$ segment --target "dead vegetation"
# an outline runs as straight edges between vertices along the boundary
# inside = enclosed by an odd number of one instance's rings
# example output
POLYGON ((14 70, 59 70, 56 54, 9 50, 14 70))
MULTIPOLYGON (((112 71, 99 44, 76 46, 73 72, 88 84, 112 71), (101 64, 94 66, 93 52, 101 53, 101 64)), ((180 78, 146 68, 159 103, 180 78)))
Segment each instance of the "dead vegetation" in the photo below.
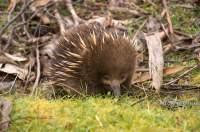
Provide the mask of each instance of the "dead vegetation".
MULTIPOLYGON (((150 0, 145 0, 141 1, 137 0, 122 0, 98 1, 94 2, 89 0, 73 0, 75 1, 67 0, 9 0, 2 9, 0 25, 0 93, 4 95, 12 93, 16 91, 22 93, 33 95, 37 93, 39 86, 49 81, 45 78, 47 74, 48 61, 51 56, 51 46, 58 38, 61 35, 68 30, 68 29, 83 23, 88 23, 97 22, 105 27, 124 32, 130 36, 138 52, 138 63, 137 74, 133 82, 134 93, 132 90, 131 94, 134 95, 136 89, 145 93, 152 91, 152 87, 162 94, 178 94, 189 91, 198 92, 200 91, 198 85, 194 85, 185 82, 180 85, 179 80, 193 70, 199 68, 198 64, 200 59, 200 33, 196 33, 192 35, 185 32, 182 29, 174 27, 172 21, 172 14, 175 14, 170 9, 169 4, 186 9, 192 12, 195 7, 199 5, 199 1, 195 0, 187 2, 182 2, 175 0, 169 3, 167 0, 158 0, 154 2, 150 0), (166 58, 167 55, 173 52, 178 52, 180 51, 190 51, 192 58, 195 62, 193 65, 189 65, 184 66, 180 64, 166 68, 166 64, 170 63, 166 58), (171 75, 170 80, 163 77, 171 75), (144 7, 148 5, 146 9, 144 7)), ((200 25, 198 16, 191 24, 200 25)), ((6 113, 4 118, 1 119, 0 128, 4 123, 7 113, 6 113)), ((3 127, 7 127, 7 123, 6 121, 3 127)), ((1 110, 2 115, 4 110, 1 110)))

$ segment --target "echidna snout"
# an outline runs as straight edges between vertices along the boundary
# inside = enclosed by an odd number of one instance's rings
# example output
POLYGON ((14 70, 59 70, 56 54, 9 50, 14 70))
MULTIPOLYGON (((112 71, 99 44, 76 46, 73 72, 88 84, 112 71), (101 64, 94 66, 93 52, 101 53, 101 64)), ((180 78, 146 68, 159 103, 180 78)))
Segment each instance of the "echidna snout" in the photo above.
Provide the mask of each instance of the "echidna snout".
POLYGON ((121 86, 119 86, 123 83, 122 80, 114 79, 115 80, 111 80, 107 79, 107 81, 105 77, 103 81, 102 81, 105 86, 107 85, 108 87, 107 88, 113 92, 114 96, 120 96, 121 94, 121 86))

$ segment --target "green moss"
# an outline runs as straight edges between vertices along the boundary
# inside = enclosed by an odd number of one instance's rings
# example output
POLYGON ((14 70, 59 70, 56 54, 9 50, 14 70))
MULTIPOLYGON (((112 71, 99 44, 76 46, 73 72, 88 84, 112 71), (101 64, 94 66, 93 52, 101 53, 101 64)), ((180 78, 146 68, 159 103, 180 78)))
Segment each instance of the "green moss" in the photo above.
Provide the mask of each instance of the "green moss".
POLYGON ((198 14, 196 10, 199 10, 195 8, 196 9, 188 9, 180 7, 173 7, 173 5, 170 9, 171 13, 172 25, 173 23, 174 28, 178 28, 182 30, 187 33, 191 34, 195 34, 199 32, 200 32, 200 27, 196 24, 195 23, 196 18, 198 18, 198 14))
POLYGON ((65 4, 60 4, 60 6, 58 6, 58 10, 61 15, 66 16, 70 16, 71 14, 70 13, 66 8, 65 4))
POLYGON ((194 131, 199 129, 200 123, 198 120, 200 120, 200 116, 198 112, 191 109, 179 109, 173 112, 162 108, 153 101, 145 101, 140 104, 134 106, 130 106, 135 100, 129 97, 124 97, 119 101, 108 97, 104 98, 100 97, 89 97, 82 100, 80 99, 56 100, 48 101, 44 99, 26 97, 15 100, 11 116, 12 120, 11 125, 9 131, 63 131, 144 131, 148 130, 157 131, 194 131))
POLYGON ((199 85, 200 83, 200 69, 197 69, 193 71, 190 76, 191 76, 191 84, 199 85))
POLYGON ((190 59, 191 57, 191 53, 192 55, 191 51, 179 51, 177 52, 171 52, 165 56, 165 62, 166 60, 165 65, 167 67, 176 65, 187 66, 192 66, 198 63, 196 61, 195 59, 190 59))
POLYGON ((156 16, 158 13, 157 9, 155 9, 155 7, 150 4, 148 3, 150 2, 145 2, 139 6, 141 7, 141 8, 145 10, 149 13, 154 16, 156 16))
MULTIPOLYGON (((60 99, 54 100, 48 100, 41 98, 22 97, 20 98, 14 99, 12 112, 11 115, 11 122, 9 131, 58 131, 62 132, 67 131, 198 131, 200 128, 200 113, 192 107, 190 108, 178 108, 177 110, 173 111, 161 107, 156 100, 147 100, 139 104, 132 106, 133 102, 138 100, 125 96, 119 100, 108 97, 104 97, 70 98, 64 100, 60 99)), ((187 9, 179 7, 173 7, 173 3, 170 9, 171 17, 174 28, 179 28, 189 34, 195 34, 200 32, 200 27, 194 21, 198 19, 200 14, 199 7, 195 7, 195 9, 187 9)), ((182 65, 189 66, 196 64, 194 59, 188 60, 191 56, 192 52, 184 52, 174 52, 167 55, 165 60, 175 61, 169 63, 165 63, 166 66, 182 65)), ((158 16, 161 11, 163 6, 158 5, 159 9, 155 9, 155 7, 148 3, 144 2, 139 6, 154 16, 158 16)), ((144 21, 136 19, 125 24, 128 28, 128 34, 133 37, 133 34, 144 21)), ((91 13, 92 10, 84 9, 82 5, 77 2, 74 7, 78 15, 82 18, 87 17, 87 15, 91 13)), ((187 75, 192 84, 200 84, 200 71, 198 68, 187 75)), ((66 9, 65 4, 60 4, 64 6, 59 6, 59 12, 64 16, 70 16, 70 13, 66 9)), ((107 7, 102 7, 97 12, 104 13, 107 7)), ((95 2, 105 2, 105 0, 92 0, 91 3, 95 4, 95 2)), ((7 16, 3 17, 0 17, 0 27, 3 19, 6 20, 7 16)), ((6 8, 5 4, 1 7, 2 1, 0 1, 0 7, 6 8)), ((16 11, 21 10, 18 5, 16 11)), ((42 91, 38 91, 38 95, 40 95, 42 91)), ((18 51, 23 51, 19 47, 18 51)))

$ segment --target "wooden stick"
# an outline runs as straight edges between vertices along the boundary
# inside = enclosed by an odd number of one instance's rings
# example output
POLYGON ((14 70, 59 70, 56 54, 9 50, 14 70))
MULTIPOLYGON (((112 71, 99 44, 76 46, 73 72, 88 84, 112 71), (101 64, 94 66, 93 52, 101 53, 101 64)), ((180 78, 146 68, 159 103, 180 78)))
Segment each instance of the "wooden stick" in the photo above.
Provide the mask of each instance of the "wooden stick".
POLYGON ((35 82, 33 86, 33 87, 32 91, 31 96, 33 96, 36 90, 36 89, 38 86, 41 74, 41 73, 40 69, 41 71, 40 59, 38 46, 37 45, 36 52, 36 58, 37 70, 37 74, 35 82))
POLYGON ((162 2, 164 6, 166 12, 164 13, 166 13, 167 21, 169 25, 169 31, 172 35, 174 33, 173 28, 173 27, 170 16, 167 4, 166 0, 162 0, 162 2))
POLYGON ((68 9, 72 15, 72 17, 75 23, 75 25, 77 25, 81 22, 83 22, 83 20, 76 14, 75 10, 72 5, 72 1, 70 0, 64 0, 66 1, 66 5, 68 9))

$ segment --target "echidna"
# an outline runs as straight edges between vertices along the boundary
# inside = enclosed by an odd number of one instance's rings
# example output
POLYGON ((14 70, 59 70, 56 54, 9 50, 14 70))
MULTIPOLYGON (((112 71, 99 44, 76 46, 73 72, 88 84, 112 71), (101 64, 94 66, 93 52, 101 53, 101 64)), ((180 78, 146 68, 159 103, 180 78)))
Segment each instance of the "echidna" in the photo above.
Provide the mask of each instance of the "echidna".
POLYGON ((100 93, 105 93, 109 91, 113 92, 115 96, 119 96, 121 93, 121 87, 123 86, 128 87, 131 82, 135 68, 136 58, 136 53, 129 39, 125 36, 121 36, 116 32, 107 31, 106 29, 102 27, 98 24, 83 24, 71 29, 60 38, 54 52, 54 56, 52 59, 50 69, 50 78, 56 85, 61 86, 66 90, 73 93, 86 94, 94 95, 100 93))

